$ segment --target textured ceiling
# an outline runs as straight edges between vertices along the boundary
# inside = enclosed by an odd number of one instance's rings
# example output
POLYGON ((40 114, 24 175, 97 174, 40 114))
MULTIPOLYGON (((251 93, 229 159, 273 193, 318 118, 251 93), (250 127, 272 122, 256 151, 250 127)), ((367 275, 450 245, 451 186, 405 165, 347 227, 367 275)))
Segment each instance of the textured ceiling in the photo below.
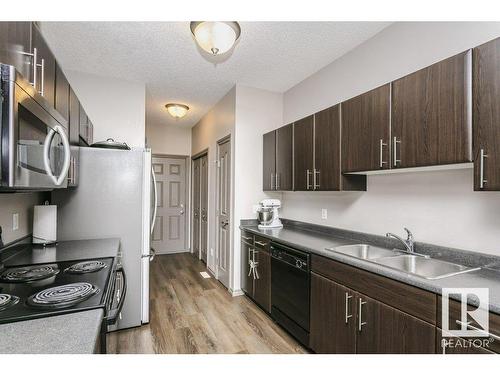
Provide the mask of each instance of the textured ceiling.
POLYGON ((175 124, 191 128, 235 83, 278 92, 285 91, 385 28, 389 24, 382 22, 241 22, 242 35, 233 53, 226 61, 215 64, 202 57, 191 36, 188 22, 42 22, 42 30, 63 68, 145 83, 147 92, 147 120, 160 124, 175 124), (169 116, 163 105, 168 102, 180 102, 189 105, 191 109, 185 118, 176 120, 169 116))

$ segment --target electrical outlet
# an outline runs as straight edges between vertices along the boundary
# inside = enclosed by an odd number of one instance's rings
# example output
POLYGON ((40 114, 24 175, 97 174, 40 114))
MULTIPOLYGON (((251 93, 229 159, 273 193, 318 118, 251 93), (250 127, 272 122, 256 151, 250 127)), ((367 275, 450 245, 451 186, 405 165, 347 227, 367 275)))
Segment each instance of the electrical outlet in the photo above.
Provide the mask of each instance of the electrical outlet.
POLYGON ((18 213, 14 213, 12 219, 12 230, 15 231, 19 229, 19 215, 18 213))
POLYGON ((327 209, 323 208, 321 211, 321 218, 325 220, 326 220, 328 216, 327 209))

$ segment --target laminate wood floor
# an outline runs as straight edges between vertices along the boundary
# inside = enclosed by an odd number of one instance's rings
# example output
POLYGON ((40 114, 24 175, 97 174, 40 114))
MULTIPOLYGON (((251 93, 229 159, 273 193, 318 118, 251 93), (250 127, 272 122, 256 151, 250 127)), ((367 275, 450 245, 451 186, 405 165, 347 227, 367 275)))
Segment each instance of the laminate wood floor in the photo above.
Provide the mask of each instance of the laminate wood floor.
POLYGON ((108 334, 108 353, 175 353, 180 354, 211 353, 307 353, 305 349, 271 320, 266 314, 245 296, 233 297, 215 278, 203 279, 199 272, 206 271, 205 265, 189 253, 157 256, 151 264, 150 283, 150 324, 141 327, 124 330, 108 334))

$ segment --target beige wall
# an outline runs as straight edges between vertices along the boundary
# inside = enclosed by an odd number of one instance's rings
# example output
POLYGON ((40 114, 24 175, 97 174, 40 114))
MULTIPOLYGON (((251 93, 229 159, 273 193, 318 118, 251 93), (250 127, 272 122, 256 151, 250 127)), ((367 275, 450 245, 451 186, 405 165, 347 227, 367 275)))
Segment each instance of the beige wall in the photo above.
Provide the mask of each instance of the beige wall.
MULTIPOLYGON (((217 141, 228 135, 234 136, 235 118, 236 89, 234 86, 192 129, 192 137, 191 154, 194 155, 204 150, 208 149, 208 184, 209 188, 208 197, 208 244, 207 267, 215 273, 216 226, 217 219, 216 212, 216 169, 215 165, 217 148, 217 141)), ((232 157, 232 174, 234 177, 234 157, 232 157)), ((234 155, 234 142, 232 142, 232 155, 234 155)), ((234 192, 234 185, 230 191, 234 192)))
MULTIPOLYGON (((417 240, 447 246, 500 255, 500 192, 473 192, 472 170, 456 170, 445 172, 410 173, 401 175, 372 176, 368 178, 368 191, 363 193, 284 193, 282 215, 287 218, 367 232, 381 235, 389 231, 402 234, 402 227, 407 226, 413 231, 417 240), (328 208, 328 220, 321 220, 321 208, 328 208)), ((440 23, 422 22, 418 23, 396 23, 383 30, 374 37, 289 90, 284 95, 284 123, 288 123, 400 77, 438 61, 500 36, 500 23, 440 23)))
POLYGON ((65 71, 67 78, 94 125, 94 142, 111 138, 121 142, 125 142, 132 147, 145 147, 145 84, 132 82, 73 71, 65 71))
POLYGON ((182 155, 191 155, 191 128, 155 123, 146 118, 146 131, 147 147, 151 147, 153 154, 182 155))
POLYGON ((44 199, 48 198, 47 193, 17 193, 13 194, 0 194, 0 225, 3 231, 2 235, 3 241, 6 244, 16 240, 32 233, 33 213, 33 206, 39 204, 43 203, 44 199), (19 229, 15 231, 12 230, 12 215, 15 213, 19 213, 19 229))

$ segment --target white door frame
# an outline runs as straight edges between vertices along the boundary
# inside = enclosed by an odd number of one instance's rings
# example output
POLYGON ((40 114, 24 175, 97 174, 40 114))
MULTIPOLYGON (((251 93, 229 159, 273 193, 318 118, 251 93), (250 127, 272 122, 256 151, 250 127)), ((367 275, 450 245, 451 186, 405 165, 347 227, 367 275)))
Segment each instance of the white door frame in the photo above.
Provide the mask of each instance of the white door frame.
MULTIPOLYGON (((220 185, 219 187, 220 175, 219 160, 220 154, 219 149, 221 145, 227 142, 232 142, 231 134, 228 134, 217 141, 216 146, 217 151, 216 152, 216 195, 215 199, 216 207, 216 212, 214 226, 215 224, 215 252, 214 256, 215 264, 215 276, 219 281, 219 270, 218 266, 219 248, 219 197, 219 193, 220 185)), ((229 232, 230 236, 229 243, 229 268, 228 272, 229 276, 228 284, 227 288, 230 290, 232 285, 233 265, 233 232, 232 228, 233 216, 233 186, 234 172, 232 167, 234 162, 233 153, 233 144, 231 143, 230 153, 231 151, 231 164, 230 166, 231 174, 229 186, 230 194, 230 199, 229 232)))
POLYGON ((191 252, 191 238, 190 234, 191 228, 191 194, 189 194, 190 190, 191 182, 191 168, 190 157, 186 155, 175 155, 155 153, 152 154, 152 158, 160 158, 164 159, 168 158, 173 159, 184 159, 186 167, 186 178, 185 189, 186 205, 184 210, 186 217, 186 223, 187 227, 185 233, 185 238, 186 248, 191 252))

